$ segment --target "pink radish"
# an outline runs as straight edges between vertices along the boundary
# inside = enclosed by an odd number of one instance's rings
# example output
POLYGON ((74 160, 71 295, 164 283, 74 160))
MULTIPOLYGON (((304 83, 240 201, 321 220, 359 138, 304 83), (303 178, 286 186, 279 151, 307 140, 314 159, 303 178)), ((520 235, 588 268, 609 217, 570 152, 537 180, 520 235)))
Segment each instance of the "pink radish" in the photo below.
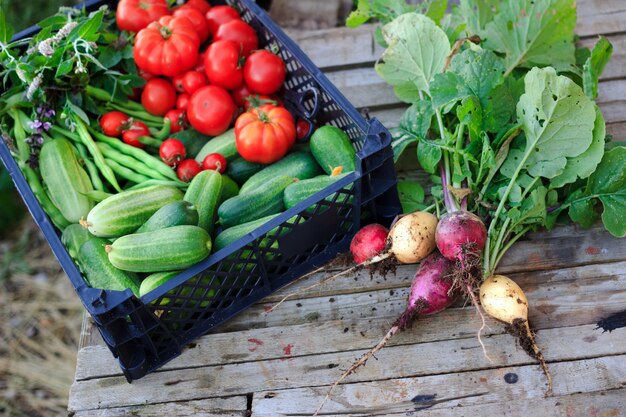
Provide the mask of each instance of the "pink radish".
POLYGON ((454 291, 454 283, 451 274, 455 264, 443 256, 437 251, 425 258, 414 277, 410 290, 406 309, 403 313, 395 322, 378 344, 350 366, 330 388, 326 396, 318 408, 314 415, 318 415, 321 409, 335 387, 360 367, 365 365, 368 360, 384 347, 394 335, 410 326, 414 320, 421 316, 431 315, 439 312, 450 306, 457 299, 458 291, 454 291))
POLYGON ((444 257, 451 260, 463 260, 466 253, 469 253, 478 256, 484 247, 487 239, 487 231, 485 226, 481 219, 473 213, 461 210, 448 213, 442 216, 437 226, 436 235, 436 243, 439 250, 444 257))
POLYGON ((380 224, 371 224, 364 227, 356 233, 351 242, 350 249, 353 258, 356 263, 361 263, 383 251, 385 248, 389 230, 380 224))

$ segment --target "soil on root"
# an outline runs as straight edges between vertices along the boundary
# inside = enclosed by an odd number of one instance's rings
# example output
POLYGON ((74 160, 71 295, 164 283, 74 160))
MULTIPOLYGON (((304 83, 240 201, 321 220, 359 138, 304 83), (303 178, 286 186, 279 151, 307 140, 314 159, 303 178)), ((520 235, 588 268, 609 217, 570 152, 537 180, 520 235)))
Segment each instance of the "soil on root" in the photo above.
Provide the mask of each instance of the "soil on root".
POLYGON ((387 258, 379 262, 367 266, 371 279, 373 279, 376 274, 381 276, 385 280, 387 276, 390 273, 395 275, 397 270, 398 263, 395 257, 392 255, 387 258))
POLYGON ((510 334, 515 337, 519 344, 526 353, 531 357, 535 359, 539 360, 537 353, 535 351, 534 333, 531 329, 529 334, 527 325, 526 320, 519 318, 513 321, 512 324, 507 324, 505 328, 506 332, 510 334))

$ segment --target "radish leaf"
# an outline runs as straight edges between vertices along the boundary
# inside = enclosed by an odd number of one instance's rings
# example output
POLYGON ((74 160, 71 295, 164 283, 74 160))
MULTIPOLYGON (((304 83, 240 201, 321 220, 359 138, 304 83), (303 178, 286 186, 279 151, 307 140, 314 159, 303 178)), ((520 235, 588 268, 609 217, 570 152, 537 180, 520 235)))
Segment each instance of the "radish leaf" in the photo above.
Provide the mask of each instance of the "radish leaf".
POLYGON ((598 92, 598 81, 606 65, 612 56, 613 48, 612 44, 605 37, 600 37, 592 50, 583 67, 583 83, 585 94, 590 98, 594 100, 597 98, 598 92))

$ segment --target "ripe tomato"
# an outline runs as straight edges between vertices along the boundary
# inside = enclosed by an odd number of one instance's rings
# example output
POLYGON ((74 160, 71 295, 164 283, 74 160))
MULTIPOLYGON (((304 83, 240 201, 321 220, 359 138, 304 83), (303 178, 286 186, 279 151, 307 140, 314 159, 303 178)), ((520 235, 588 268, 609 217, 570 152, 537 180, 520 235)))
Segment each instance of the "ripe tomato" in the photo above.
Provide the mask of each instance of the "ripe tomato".
POLYGON ((204 62, 205 56, 205 52, 202 52, 198 54, 198 58, 195 65, 194 64, 193 70, 198 71, 204 72, 205 70, 204 62))
POLYGON ((281 87, 285 79, 286 73, 285 65, 281 58, 267 50, 260 50, 252 53, 246 61, 244 68, 244 79, 249 88, 256 92, 263 94, 273 94, 281 87))
POLYGON ((310 123, 303 119, 298 119, 296 123, 296 136, 297 140, 301 140, 305 138, 313 127, 310 123))
POLYGON ((166 0, 121 0, 118 4, 116 12, 116 21, 119 29, 133 32, 137 32, 144 28, 161 17, 169 13, 167 2, 166 0))
POLYGON ((216 85, 231 90, 240 86, 243 81, 242 58, 239 53, 239 47, 235 42, 227 40, 219 40, 212 43, 208 48, 205 55, 205 72, 211 84, 216 85))
POLYGON ((165 115, 169 110, 173 109, 176 103, 176 92, 172 84, 165 80, 160 78, 156 78, 147 82, 142 93, 141 102, 146 111, 154 115, 161 116, 165 115))
POLYGON ((225 157, 218 153, 212 153, 207 155, 204 159, 202 163, 202 170, 215 170, 222 174, 226 171, 227 166, 227 162, 225 157))
POLYGON ((227 91, 220 87, 211 85, 200 88, 192 95, 189 101, 187 109, 187 114, 190 124, 197 130, 205 135, 216 136, 227 130, 233 119, 236 107, 227 91))
POLYGON ((251 108, 255 108, 260 107, 264 105, 269 104, 276 106, 280 106, 280 102, 276 99, 270 96, 266 95, 261 95, 253 93, 245 98, 244 103, 244 108, 247 112, 251 108))
POLYGON ((178 17, 164 16, 157 22, 153 22, 137 34, 133 51, 134 58, 138 67, 153 74, 164 75, 172 77, 190 69, 196 64, 200 40, 192 23, 186 17, 178 17))
POLYGON ((198 162, 193 159, 188 159, 181 161, 177 169, 177 175, 180 180, 186 182, 190 181, 202 170, 198 162))
POLYGON ((159 149, 159 153, 160 157, 166 164, 171 166, 175 166, 182 160, 186 159, 186 149, 183 143, 177 139, 174 138, 170 138, 163 141, 159 149))
POLYGON ((242 20, 232 20, 219 26, 214 36, 214 41, 225 40, 231 40, 238 44, 241 49, 242 55, 246 57, 250 54, 250 52, 257 49, 258 45, 258 39, 256 33, 253 28, 242 20))
POLYGON ((184 5, 178 8, 178 9, 183 8, 192 8, 196 10, 201 13, 203 17, 204 17, 207 12, 211 9, 211 5, 205 0, 188 0, 184 5))
POLYGON ((229 6, 221 5, 213 7, 207 12, 205 16, 207 20, 209 31, 211 35, 215 35, 219 26, 232 20, 241 20, 239 13, 233 8, 229 6))
POLYGON ((143 148, 145 145, 139 142, 138 138, 144 136, 149 136, 150 132, 148 126, 142 122, 138 121, 133 121, 131 127, 123 132, 122 137, 123 142, 134 147, 143 148))
POLYGON ((185 93, 184 87, 183 84, 183 76, 186 74, 184 73, 176 75, 172 79, 172 83, 177 93, 185 93))
POLYGON ((177 99, 176 102, 176 107, 177 109, 186 110, 190 98, 190 94, 182 93, 184 94, 179 94, 177 99))
POLYGON ((184 90, 187 94, 192 95, 195 91, 204 86, 208 84, 207 78, 203 72, 197 71, 191 71, 186 72, 183 76, 182 81, 184 90))
POLYGON ((188 7, 188 3, 183 7, 177 8, 172 14, 172 16, 177 17, 185 17, 190 20, 194 27, 200 39, 200 42, 203 43, 207 38, 208 40, 209 32, 208 24, 206 20, 205 15, 193 7, 188 7))
POLYGON ((244 82, 239 87, 231 91, 231 96, 233 100, 238 107, 244 107, 245 102, 245 98, 249 96, 254 94, 244 82))
POLYGON ((187 128, 188 123, 185 111, 181 109, 172 109, 165 114, 165 117, 169 119, 171 124, 170 125, 170 133, 176 133, 187 128))
POLYGON ((283 157, 295 143, 296 135, 296 129, 293 117, 284 107, 279 107, 267 104, 259 108, 254 108, 239 116, 235 124, 235 131, 237 150, 243 158, 251 162, 267 164, 277 161, 283 157))
POLYGON ((117 111, 112 111, 104 114, 101 118, 99 122, 102 131, 105 135, 113 137, 119 137, 128 126, 129 117, 125 114, 121 112, 117 111))
POLYGON ((146 71, 140 68, 138 68, 138 73, 144 80, 148 81, 152 79, 157 77, 157 76, 146 71))

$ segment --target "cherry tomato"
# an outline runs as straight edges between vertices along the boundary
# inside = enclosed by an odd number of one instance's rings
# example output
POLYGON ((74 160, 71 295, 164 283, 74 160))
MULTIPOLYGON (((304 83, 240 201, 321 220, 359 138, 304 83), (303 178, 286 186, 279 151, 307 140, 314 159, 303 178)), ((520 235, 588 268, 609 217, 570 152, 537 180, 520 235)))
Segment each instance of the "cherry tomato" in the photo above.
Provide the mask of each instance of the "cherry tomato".
POLYGON ((295 143, 296 135, 295 123, 291 114, 283 107, 279 107, 267 104, 259 108, 254 108, 239 116, 235 124, 236 147, 239 153, 243 158, 251 162, 267 164, 277 161, 283 157, 295 143))
POLYGON ((177 175, 180 180, 186 182, 190 181, 202 170, 198 162, 193 159, 188 159, 181 161, 177 169, 177 175))
POLYGON ((160 18, 158 22, 153 22, 137 34, 133 51, 134 60, 139 68, 154 74, 173 77, 192 68, 196 64, 200 39, 192 23, 187 18, 181 17, 164 16, 160 18))
POLYGON ((254 94, 244 82, 239 87, 231 91, 231 96, 235 104, 239 107, 244 107, 245 99, 247 97, 254 94))
POLYGON ((186 149, 183 143, 177 139, 173 138, 170 138, 163 141, 159 149, 159 154, 161 159, 168 165, 172 166, 176 166, 178 163, 186 158, 186 149))
POLYGON ((203 170, 216 170, 221 174, 225 172, 227 167, 227 163, 226 158, 222 155, 218 153, 211 153, 206 156, 203 160, 202 165, 203 170))
POLYGON ((200 43, 203 43, 209 36, 209 31, 208 24, 205 17, 205 13, 203 13, 192 7, 187 7, 188 3, 183 7, 178 8, 173 11, 172 16, 177 17, 185 17, 190 20, 194 27, 200 39, 200 43))
POLYGON ((186 73, 182 73, 177 75, 172 78, 172 83, 177 93, 185 93, 185 90, 183 84, 183 78, 186 73))
POLYGON ((187 109, 187 114, 190 124, 197 130, 205 135, 216 136, 227 130, 233 119, 236 107, 227 91, 220 87, 211 85, 200 88, 192 95, 189 101, 187 109))
POLYGON ((177 99, 176 102, 176 107, 177 109, 186 110, 190 98, 190 94, 182 93, 184 94, 179 94, 177 99))
POLYGON ((185 8, 192 8, 196 10, 202 14, 202 15, 204 19, 205 14, 211 9, 211 5, 205 0, 188 0, 184 5, 176 9, 185 8))
POLYGON ((305 138, 309 132, 311 125, 306 120, 302 119, 298 119, 296 123, 296 136, 297 140, 301 140, 305 138))
POLYGON ((219 27, 219 26, 232 20, 241 20, 239 13, 233 8, 229 6, 221 5, 213 7, 207 12, 205 16, 207 20, 209 31, 211 35, 215 35, 219 27))
POLYGON ((256 33, 253 28, 242 20, 232 20, 219 26, 214 36, 214 41, 225 40, 230 40, 235 42, 242 49, 240 49, 243 56, 248 56, 250 52, 257 49, 258 45, 258 39, 256 33))
POLYGON ((285 79, 286 73, 285 65, 281 58, 267 50, 260 50, 252 53, 246 61, 244 68, 244 79, 249 88, 256 92, 263 94, 273 94, 281 87, 285 79))
POLYGON ((176 101, 176 92, 172 84, 161 78, 156 78, 147 82, 142 93, 141 102, 145 109, 153 115, 162 116, 170 110, 174 108, 176 101))
POLYGON ((238 46, 235 42, 227 40, 219 40, 212 43, 208 48, 205 55, 205 72, 211 84, 216 85, 229 90, 239 87, 243 81, 242 58, 240 55, 238 46))
POLYGON ((133 121, 133 122, 129 129, 125 130, 122 135, 122 140, 127 144, 135 147, 142 148, 145 146, 140 142, 139 142, 138 138, 144 136, 149 136, 150 132, 148 126, 142 122, 138 121, 133 121))
POLYGON ((116 21, 119 29, 133 32, 137 32, 144 28, 161 17, 169 13, 167 2, 166 0, 121 0, 118 4, 116 11, 116 21))
POLYGON ((101 118, 99 122, 102 131, 105 135, 113 137, 119 137, 128 126, 129 118, 126 114, 118 111, 112 111, 104 114, 101 118))
POLYGON ((244 99, 244 108, 247 112, 251 108, 260 107, 269 104, 276 106, 280 105, 280 102, 276 99, 270 96, 266 95, 261 95, 253 93, 244 99))
POLYGON ((169 119, 171 124, 170 127, 170 133, 176 133, 186 128, 188 123, 185 111, 181 109, 172 109, 165 114, 165 117, 169 119))
POLYGON ((189 71, 184 74, 182 81, 184 89, 187 94, 191 95, 197 90, 201 87, 206 86, 208 82, 207 78, 203 72, 197 71, 189 71))

